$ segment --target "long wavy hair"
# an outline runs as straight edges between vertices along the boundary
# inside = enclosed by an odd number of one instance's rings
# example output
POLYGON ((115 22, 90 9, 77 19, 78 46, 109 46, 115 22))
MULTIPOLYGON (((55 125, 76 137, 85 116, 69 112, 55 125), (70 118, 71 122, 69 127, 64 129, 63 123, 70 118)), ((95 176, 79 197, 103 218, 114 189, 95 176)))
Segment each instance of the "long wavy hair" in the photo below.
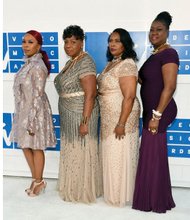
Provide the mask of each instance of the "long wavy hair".
MULTIPOLYGON (((48 55, 47 55, 46 51, 45 51, 40 48, 40 51, 38 51, 42 54, 42 58, 48 70, 48 75, 50 74, 51 66, 48 55)), ((37 40, 38 44, 42 46, 43 42, 42 36, 38 31, 34 30, 31 30, 26 32, 27 35, 27 33, 30 34, 37 40)))
MULTIPOLYGON (((116 33, 115 32, 119 34, 120 38, 120 40, 124 48, 124 51, 121 57, 122 61, 123 60, 127 58, 131 58, 135 61, 139 60, 137 59, 137 55, 134 49, 134 43, 129 33, 129 32, 124 29, 120 28, 118 28, 114 30, 113 31, 109 36, 108 39, 108 44, 110 40, 110 38, 112 33, 116 33)), ((108 45, 107 52, 107 59, 108 61, 112 61, 114 57, 113 56, 110 51, 109 47, 108 45)))

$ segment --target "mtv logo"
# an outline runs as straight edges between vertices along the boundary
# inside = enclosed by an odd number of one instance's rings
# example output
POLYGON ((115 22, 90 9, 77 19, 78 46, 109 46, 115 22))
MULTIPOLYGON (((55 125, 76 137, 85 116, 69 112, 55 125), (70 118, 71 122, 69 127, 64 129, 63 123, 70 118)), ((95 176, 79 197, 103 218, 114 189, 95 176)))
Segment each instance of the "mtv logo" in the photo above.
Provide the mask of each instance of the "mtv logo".
POLYGON ((8 113, 3 113, 3 148, 13 148, 13 143, 10 142, 10 135, 12 120, 12 114, 8 113))

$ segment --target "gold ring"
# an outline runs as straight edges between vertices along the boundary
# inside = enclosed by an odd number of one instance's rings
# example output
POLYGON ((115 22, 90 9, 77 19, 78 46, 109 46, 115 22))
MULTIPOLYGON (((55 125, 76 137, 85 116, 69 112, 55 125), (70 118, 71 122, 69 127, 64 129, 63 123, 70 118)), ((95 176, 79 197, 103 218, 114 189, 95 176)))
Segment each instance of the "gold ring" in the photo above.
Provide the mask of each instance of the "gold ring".
POLYGON ((157 130, 156 129, 152 129, 151 131, 152 133, 156 133, 157 130))

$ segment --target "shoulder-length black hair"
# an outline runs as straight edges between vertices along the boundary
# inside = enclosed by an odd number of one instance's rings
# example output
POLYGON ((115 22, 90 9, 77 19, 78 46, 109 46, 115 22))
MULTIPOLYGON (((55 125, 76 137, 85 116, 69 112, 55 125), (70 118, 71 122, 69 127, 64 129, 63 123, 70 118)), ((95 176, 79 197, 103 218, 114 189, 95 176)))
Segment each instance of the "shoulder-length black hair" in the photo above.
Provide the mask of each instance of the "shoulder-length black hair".
MULTIPOLYGON (((111 34, 115 32, 119 34, 121 43, 122 43, 124 47, 124 51, 121 57, 122 61, 123 60, 127 58, 131 58, 135 61, 139 60, 137 59, 137 55, 134 49, 134 43, 130 35, 127 30, 120 28, 118 28, 114 30, 113 31, 109 36, 108 39, 108 43, 109 43, 111 35, 111 34)), ((109 49, 109 46, 107 49, 107 59, 108 61, 112 61, 113 59, 114 58, 109 49)))

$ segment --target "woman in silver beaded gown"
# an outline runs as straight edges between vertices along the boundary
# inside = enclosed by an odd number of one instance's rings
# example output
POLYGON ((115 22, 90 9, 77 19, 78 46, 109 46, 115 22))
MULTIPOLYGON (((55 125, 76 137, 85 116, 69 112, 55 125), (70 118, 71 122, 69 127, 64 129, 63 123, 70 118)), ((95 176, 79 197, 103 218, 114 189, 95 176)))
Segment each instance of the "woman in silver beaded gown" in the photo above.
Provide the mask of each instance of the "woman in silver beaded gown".
POLYGON ((55 77, 55 86, 59 95, 59 108, 61 132, 61 141, 60 158, 59 173, 58 188, 61 198, 66 201, 75 202, 91 203, 96 201, 96 198, 102 194, 101 165, 99 158, 98 139, 98 122, 99 106, 96 98, 97 94, 96 87, 96 71, 95 64, 91 57, 86 53, 82 51, 83 47, 84 33, 80 27, 76 25, 71 25, 65 29, 63 33, 64 47, 66 53, 71 59, 66 64, 62 71, 55 77))

